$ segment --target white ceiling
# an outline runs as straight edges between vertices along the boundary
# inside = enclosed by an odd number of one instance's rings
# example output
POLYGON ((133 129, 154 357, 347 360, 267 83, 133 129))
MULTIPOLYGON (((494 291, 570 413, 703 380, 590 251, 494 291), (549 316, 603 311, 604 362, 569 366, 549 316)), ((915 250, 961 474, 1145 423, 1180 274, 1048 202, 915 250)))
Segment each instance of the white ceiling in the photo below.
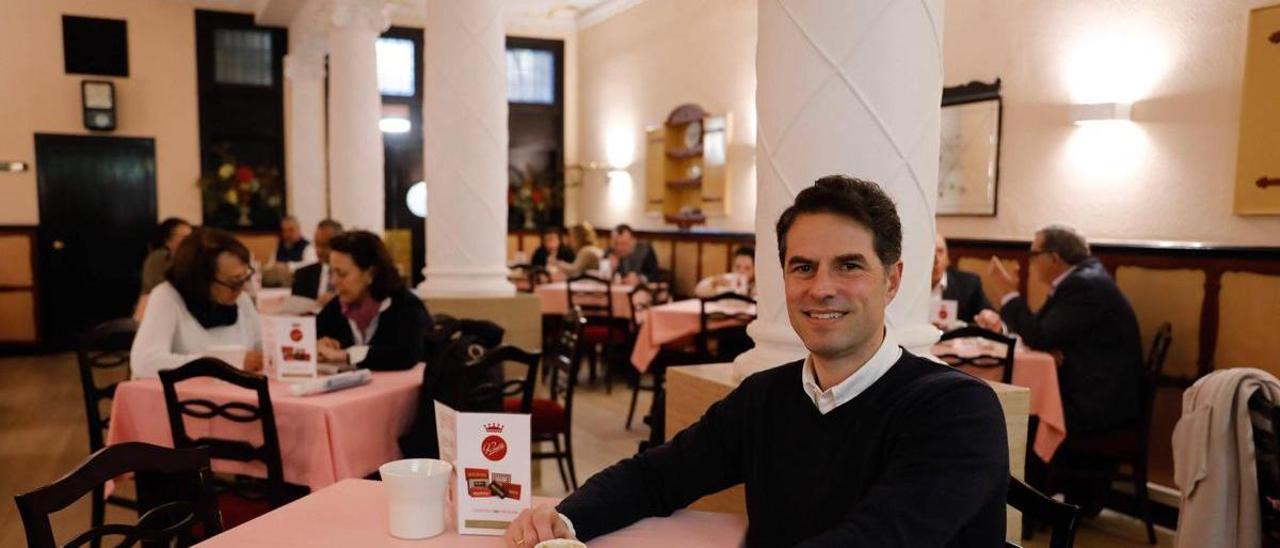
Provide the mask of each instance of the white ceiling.
MULTIPOLYGON (((570 29, 588 26, 636 4, 640 0, 500 0, 507 22, 528 26, 544 25, 550 28, 570 29)), ((260 13, 267 11, 274 11, 291 13, 305 3, 305 0, 186 0, 200 7, 260 13), (268 10, 272 4, 284 4, 282 10, 268 10)), ((425 0, 386 0, 390 4, 393 20, 421 24, 425 14, 425 0)), ((268 24, 281 24, 273 20, 268 24)), ((278 16, 273 13, 270 19, 274 19, 278 16)))

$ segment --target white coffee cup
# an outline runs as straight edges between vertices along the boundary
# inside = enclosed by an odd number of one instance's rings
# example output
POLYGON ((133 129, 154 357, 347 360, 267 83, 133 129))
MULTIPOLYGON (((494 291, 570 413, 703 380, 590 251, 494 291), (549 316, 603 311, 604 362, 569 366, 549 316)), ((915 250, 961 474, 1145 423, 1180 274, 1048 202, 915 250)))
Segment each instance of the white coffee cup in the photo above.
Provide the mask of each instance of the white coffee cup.
POLYGON ((238 369, 243 370, 244 366, 245 356, 247 352, 247 348, 239 345, 215 345, 206 350, 205 355, 219 359, 238 369))
POLYGON ((445 525, 446 496, 453 468, 450 463, 435 459, 420 458, 393 461, 380 466, 379 471, 387 493, 389 528, 391 536, 403 539, 421 539, 436 536, 444 531, 445 525))

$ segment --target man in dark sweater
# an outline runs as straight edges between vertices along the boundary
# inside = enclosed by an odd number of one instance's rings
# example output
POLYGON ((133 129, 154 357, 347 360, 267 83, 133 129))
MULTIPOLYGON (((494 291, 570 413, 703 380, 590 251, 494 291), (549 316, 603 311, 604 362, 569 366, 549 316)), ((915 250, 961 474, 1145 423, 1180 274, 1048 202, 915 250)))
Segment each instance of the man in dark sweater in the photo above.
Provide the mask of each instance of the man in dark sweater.
POLYGON ((754 374, 668 443, 621 462, 596 475, 556 506, 544 505, 527 510, 509 525, 505 538, 508 547, 527 548, 550 538, 592 539, 651 516, 666 516, 707 495, 744 482, 749 523, 746 546, 923 546, 1002 547, 1005 534, 1005 494, 1008 478, 1008 451, 1003 415, 994 393, 983 381, 903 351, 884 320, 885 309, 896 293, 902 278, 901 227, 894 204, 875 183, 832 175, 801 192, 776 223, 789 321, 810 353, 806 359, 754 374))

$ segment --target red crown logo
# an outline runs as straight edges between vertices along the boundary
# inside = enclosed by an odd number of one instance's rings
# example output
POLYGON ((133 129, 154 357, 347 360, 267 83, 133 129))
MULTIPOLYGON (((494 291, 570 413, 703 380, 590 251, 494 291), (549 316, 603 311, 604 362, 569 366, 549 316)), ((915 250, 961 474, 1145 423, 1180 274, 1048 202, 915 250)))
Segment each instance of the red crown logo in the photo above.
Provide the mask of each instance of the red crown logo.
POLYGON ((503 424, 497 423, 489 423, 483 426, 486 432, 493 433, 502 433, 504 428, 503 424))

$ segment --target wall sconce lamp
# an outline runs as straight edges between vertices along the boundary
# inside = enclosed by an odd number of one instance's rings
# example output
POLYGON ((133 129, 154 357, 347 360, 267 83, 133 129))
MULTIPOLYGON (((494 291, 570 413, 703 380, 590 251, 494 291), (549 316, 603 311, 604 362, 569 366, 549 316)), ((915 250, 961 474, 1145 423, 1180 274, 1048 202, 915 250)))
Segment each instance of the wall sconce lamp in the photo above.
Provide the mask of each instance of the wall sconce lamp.
POLYGON ((1132 103, 1122 102, 1112 103, 1078 104, 1070 105, 1070 118, 1077 125, 1125 121, 1131 120, 1132 103))
POLYGON ((28 165, 26 162, 16 161, 0 161, 0 172, 17 173, 24 172, 28 169, 28 165))

